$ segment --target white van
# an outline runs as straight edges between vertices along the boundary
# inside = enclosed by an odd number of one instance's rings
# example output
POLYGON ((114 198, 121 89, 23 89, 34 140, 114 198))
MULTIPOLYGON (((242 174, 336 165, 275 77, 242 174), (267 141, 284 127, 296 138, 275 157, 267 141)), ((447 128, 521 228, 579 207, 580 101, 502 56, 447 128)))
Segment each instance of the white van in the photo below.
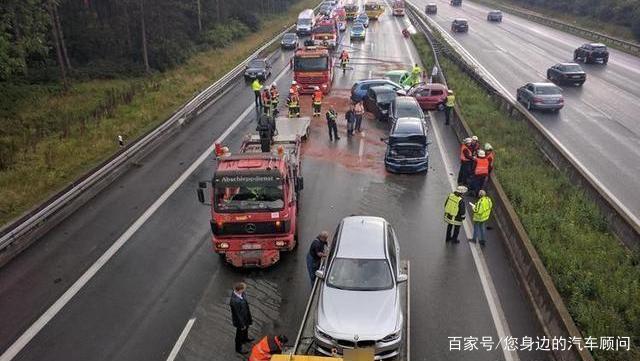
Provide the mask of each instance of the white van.
POLYGON ((301 12, 298 17, 296 25, 296 31, 298 35, 310 35, 315 22, 315 17, 313 9, 306 9, 301 12))

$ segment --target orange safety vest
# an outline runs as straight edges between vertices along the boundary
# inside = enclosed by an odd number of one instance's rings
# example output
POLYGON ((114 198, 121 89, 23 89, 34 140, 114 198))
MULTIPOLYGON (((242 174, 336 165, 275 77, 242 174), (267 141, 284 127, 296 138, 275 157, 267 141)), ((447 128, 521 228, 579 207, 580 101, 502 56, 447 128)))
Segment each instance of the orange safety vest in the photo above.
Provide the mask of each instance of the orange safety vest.
POLYGON ((489 159, 485 158, 477 158, 476 161, 474 174, 480 176, 487 176, 489 173, 489 165, 490 167, 489 159))
POLYGON ((491 167, 493 167, 495 153, 492 151, 489 152, 488 151, 486 157, 489 161, 490 168, 491 167))
POLYGON ((461 144, 460 153, 460 161, 463 162, 468 162, 472 160, 472 152, 470 148, 465 144, 461 144))
POLYGON ((318 90, 314 92, 313 96, 313 100, 314 104, 319 104, 322 102, 323 94, 321 90, 318 90))
POLYGON ((278 342, 275 337, 271 336, 265 336, 253 347, 248 361, 270 361, 272 355, 276 353, 281 352, 281 346, 278 342))

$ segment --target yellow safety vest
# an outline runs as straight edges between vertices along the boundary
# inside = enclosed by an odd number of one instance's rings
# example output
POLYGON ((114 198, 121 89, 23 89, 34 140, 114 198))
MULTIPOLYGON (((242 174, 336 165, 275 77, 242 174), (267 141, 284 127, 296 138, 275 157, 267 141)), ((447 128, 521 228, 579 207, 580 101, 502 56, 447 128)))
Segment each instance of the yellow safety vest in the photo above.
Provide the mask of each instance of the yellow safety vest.
POLYGON ((473 222, 484 222, 488 220, 492 209, 492 200, 486 196, 482 196, 478 201, 473 208, 473 222))
POLYGON ((255 91, 260 91, 262 89, 262 85, 260 83, 258 79, 255 79, 252 83, 252 90, 255 91))
POLYGON ((450 193, 446 201, 445 205, 445 209, 444 220, 448 223, 454 225, 461 225, 462 223, 460 220, 456 220, 459 210, 459 203, 463 198, 454 193, 450 193))
POLYGON ((453 95, 448 95, 446 99, 446 106, 449 107, 454 107, 455 105, 455 95, 451 94, 453 95))

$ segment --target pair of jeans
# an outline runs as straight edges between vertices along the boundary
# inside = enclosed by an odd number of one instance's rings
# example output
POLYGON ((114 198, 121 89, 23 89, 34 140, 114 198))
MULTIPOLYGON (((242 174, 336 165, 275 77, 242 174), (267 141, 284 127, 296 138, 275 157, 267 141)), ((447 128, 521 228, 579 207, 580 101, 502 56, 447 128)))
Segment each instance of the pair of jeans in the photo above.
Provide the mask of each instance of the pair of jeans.
POLYGON ((352 121, 348 121, 347 124, 347 131, 348 135, 353 135, 354 129, 354 122, 352 121))
POLYGON ((361 125, 363 117, 363 115, 361 114, 356 114, 355 117, 356 118, 355 123, 355 130, 359 132, 361 131, 361 125))
POLYGON ((335 138, 336 140, 340 139, 338 135, 338 131, 336 122, 330 122, 328 123, 329 137, 331 141, 335 138))
POLYGON ((235 351, 237 352, 241 352, 243 343, 247 342, 248 340, 248 327, 247 327, 243 329, 238 327, 236 328, 235 341, 235 351))
POLYGON ((259 91, 254 91, 255 98, 255 102, 257 108, 258 107, 262 106, 261 95, 260 91, 258 90, 259 91))
POLYGON ((473 235, 473 237, 472 237, 475 241, 479 241, 484 242, 486 239, 486 221, 484 222, 474 222, 473 235))
POLYGON ((312 288, 315 281, 316 276, 315 275, 315 271, 319 269, 319 265, 316 263, 311 254, 308 253, 306 259, 307 264, 307 268, 309 275, 312 288))
POLYGON ((450 124, 450 120, 453 108, 453 107, 446 106, 445 109, 445 125, 449 125, 450 124))

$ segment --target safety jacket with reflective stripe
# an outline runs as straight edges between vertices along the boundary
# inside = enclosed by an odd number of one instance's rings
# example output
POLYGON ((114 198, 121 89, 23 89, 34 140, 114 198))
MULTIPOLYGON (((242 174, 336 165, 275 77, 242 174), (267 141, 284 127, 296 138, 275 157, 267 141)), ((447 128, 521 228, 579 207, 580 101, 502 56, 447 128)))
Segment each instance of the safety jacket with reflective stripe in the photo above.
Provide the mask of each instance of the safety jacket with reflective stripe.
POLYGON ((447 96, 446 101, 446 106, 449 107, 454 107, 455 105, 455 95, 451 94, 447 96))
POLYGON ((290 90, 290 94, 292 89, 293 91, 294 94, 298 94, 299 93, 299 89, 298 85, 291 85, 290 90))
POLYGON ((319 91, 315 91, 313 95, 313 103, 316 104, 321 104, 323 96, 323 95, 322 91, 318 90, 319 91))
POLYGON ((492 209, 492 200, 487 196, 482 196, 477 202, 473 208, 473 222, 484 222, 488 220, 492 209))
POLYGON ((253 348, 250 356, 248 361, 269 361, 273 354, 281 352, 281 349, 273 336, 266 336, 260 340, 253 348))
POLYGON ((297 107, 299 102, 299 98, 297 96, 293 95, 294 96, 290 96, 287 100, 287 105, 290 107, 297 107))
POLYGON ((271 89, 270 87, 270 94, 272 98, 272 99, 277 100, 275 99, 279 98, 279 93, 277 89, 277 88, 272 87, 271 89))
POLYGON ((486 158, 477 158, 475 162, 475 167, 474 174, 480 176, 487 176, 489 173, 490 167, 490 163, 488 159, 486 158))
POLYGON ((454 225, 461 225, 463 220, 464 212, 463 198, 455 193, 450 193, 445 203, 445 207, 444 218, 445 222, 454 225))
POLYGON ((468 162, 473 160, 473 157, 472 152, 468 145, 464 144, 461 144, 460 153, 460 161, 463 162, 468 162))
POLYGON ((258 79, 255 79, 252 83, 252 85, 251 86, 253 91, 260 91, 262 89, 262 85, 260 83, 258 79))

